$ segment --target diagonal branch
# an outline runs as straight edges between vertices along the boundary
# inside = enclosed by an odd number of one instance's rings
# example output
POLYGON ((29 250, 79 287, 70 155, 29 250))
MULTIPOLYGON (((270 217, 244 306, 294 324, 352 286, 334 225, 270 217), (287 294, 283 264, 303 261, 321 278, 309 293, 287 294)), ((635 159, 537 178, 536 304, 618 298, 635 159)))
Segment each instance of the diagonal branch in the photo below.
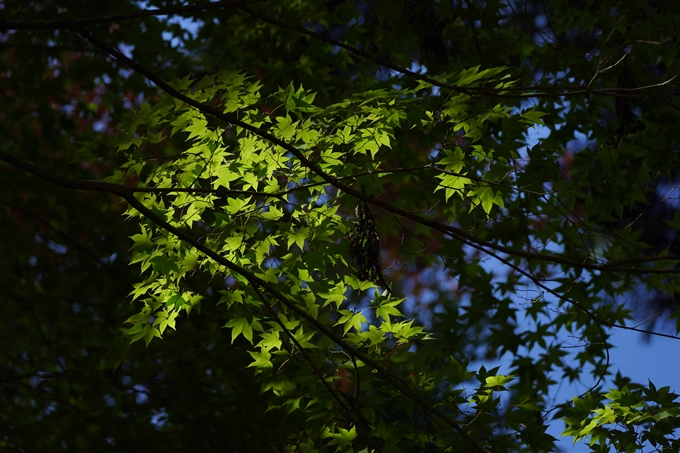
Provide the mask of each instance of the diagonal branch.
POLYGON ((375 451, 381 453, 382 451, 375 443, 368 432, 366 432, 361 423, 355 422, 351 412, 354 410, 359 420, 363 420, 364 418, 360 411, 352 406, 349 406, 338 397, 338 392, 333 390, 321 371, 310 356, 306 349, 300 343, 273 310, 271 305, 264 296, 256 284, 252 286, 253 290, 264 306, 269 315, 278 325, 295 346, 299 349, 314 372, 317 376, 319 380, 336 401, 341 408, 345 411, 351 421, 352 420, 357 429, 366 440, 374 447, 375 451))
POLYGON ((175 188, 171 187, 167 188, 149 187, 129 187, 130 192, 145 193, 172 194, 172 193, 211 194, 232 196, 230 195, 240 195, 283 199, 285 194, 286 193, 268 193, 255 191, 226 189, 221 188, 215 189, 193 188, 175 188))
POLYGON ((479 94, 479 90, 472 88, 465 88, 454 85, 444 83, 412 71, 388 61, 374 56, 357 48, 302 27, 287 24, 283 22, 258 13, 245 6, 240 6, 241 9, 250 15, 266 22, 270 23, 279 27, 300 33, 342 48, 363 58, 374 62, 378 64, 415 79, 424 81, 438 87, 472 95, 479 94))
POLYGON ((475 22, 473 14, 472 7, 469 0, 464 0, 467 6, 467 10, 474 43, 477 51, 478 57, 480 61, 482 67, 486 67, 484 56, 480 46, 479 41, 476 30, 475 22))
POLYGON ((192 5, 171 7, 155 9, 144 9, 133 12, 79 19, 47 20, 0 20, 0 30, 49 30, 72 29, 90 25, 138 19, 144 17, 166 15, 179 14, 238 6, 265 1, 266 0, 223 0, 223 1, 194 4, 192 5))
MULTIPOLYGON (((414 79, 419 80, 444 89, 471 95, 488 95, 502 98, 519 99, 530 97, 556 97, 591 94, 596 95, 630 97, 648 96, 650 93, 633 93, 670 84, 676 78, 675 76, 668 80, 658 84, 633 89, 619 88, 589 89, 589 86, 581 85, 559 86, 549 86, 507 87, 499 89, 475 87, 463 87, 442 82, 433 78, 411 71, 404 67, 372 55, 355 47, 305 28, 289 24, 264 15, 244 6, 238 6, 244 11, 252 16, 276 26, 303 34, 344 49, 361 57, 414 79)), ((473 34, 475 33, 474 23, 472 24, 473 34)), ((481 52, 477 41, 478 52, 481 52)))

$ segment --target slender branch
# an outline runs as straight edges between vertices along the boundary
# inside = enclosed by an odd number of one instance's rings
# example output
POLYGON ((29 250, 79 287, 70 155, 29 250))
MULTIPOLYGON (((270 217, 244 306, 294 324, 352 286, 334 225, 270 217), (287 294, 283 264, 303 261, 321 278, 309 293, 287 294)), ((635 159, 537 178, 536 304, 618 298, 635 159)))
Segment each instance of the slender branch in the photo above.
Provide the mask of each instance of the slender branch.
POLYGON ((472 7, 469 0, 465 0, 467 7, 468 15, 470 23, 470 27, 472 32, 473 39, 480 61, 482 67, 486 67, 483 53, 480 46, 477 34, 475 25, 475 21, 473 15, 472 7))
POLYGON ((190 188, 162 188, 140 187, 131 187, 128 189, 132 192, 168 194, 177 193, 198 193, 235 196, 240 195, 275 198, 283 199, 285 193, 267 193, 254 191, 225 189, 220 188, 216 189, 190 188))
POLYGON ((607 326, 624 330, 627 330, 650 335, 655 336, 677 340, 680 340, 680 336, 676 335, 666 334, 645 329, 640 329, 640 328, 623 325, 617 324, 605 323, 607 326))
POLYGON ((74 46, 60 45, 23 44, 23 43, 4 42, 0 42, 0 49, 13 49, 30 50, 50 52, 70 51, 82 53, 83 52, 101 54, 106 54, 99 49, 87 48, 79 48, 74 46))
POLYGON ((486 95, 504 98, 520 99, 530 97, 557 97, 590 94, 632 97, 649 96, 649 93, 633 93, 636 91, 668 85, 675 77, 658 84, 632 89, 621 88, 601 89, 591 89, 584 85, 576 85, 560 87, 552 86, 507 87, 500 89, 496 89, 477 87, 463 87, 442 82, 430 77, 419 74, 389 61, 374 56, 357 48, 302 27, 291 25, 259 13, 245 6, 239 8, 252 16, 276 26, 303 34, 344 49, 361 57, 414 79, 423 81, 438 87, 456 92, 464 93, 472 95, 486 95), (519 94, 509 94, 512 92, 528 92, 519 94))
POLYGON ((85 190, 108 193, 120 196, 124 198, 133 196, 132 188, 121 185, 98 181, 80 180, 65 178, 46 171, 38 167, 28 163, 10 154, 0 150, 0 158, 6 162, 53 184, 72 189, 79 190, 85 190))
POLYGON ((558 299, 568 303, 573 306, 593 320, 598 329, 600 336, 605 347, 605 356, 606 360, 605 364, 605 368, 596 382, 587 392, 594 390, 604 378, 610 365, 610 347, 606 340, 606 336, 602 325, 606 325, 612 327, 621 327, 601 319, 583 306, 581 303, 561 294, 544 284, 537 278, 529 272, 528 272, 504 258, 496 255, 495 253, 473 245, 477 249, 492 256, 502 263, 528 278, 542 290, 551 294, 558 299))
POLYGON ((102 264, 101 256, 96 254, 96 253, 68 234, 60 229, 54 226, 47 220, 35 213, 15 203, 0 198, 0 204, 4 205, 33 219, 37 222, 49 228, 69 244, 78 249, 85 255, 97 263, 102 264))
MULTIPOLYGON (((299 342, 286 326, 275 313, 271 305, 264 296, 256 284, 251 287, 266 309, 270 316, 279 326, 286 335, 296 346, 304 356, 306 360, 326 389, 333 397, 339 405, 347 414, 349 419, 353 421, 352 412, 350 408, 340 399, 336 391, 333 390, 321 371, 310 356, 307 351, 299 342)), ((378 453, 383 451, 375 444, 374 440, 370 437, 370 433, 366 432, 363 426, 359 423, 354 422, 354 424, 362 435, 373 447, 378 453)), ((363 415, 352 406, 360 420, 364 419, 363 415)))
POLYGON ((240 6, 241 9, 250 15, 264 21, 282 28, 300 33, 342 48, 359 56, 412 78, 426 82, 436 86, 454 91, 472 95, 478 93, 478 90, 474 88, 465 88, 440 82, 436 80, 409 70, 391 62, 374 56, 357 48, 302 27, 287 24, 283 22, 258 13, 249 8, 244 6, 240 6))
POLYGON ((205 113, 242 128, 263 138, 289 152, 308 168, 329 184, 357 198, 362 199, 374 205, 448 235, 466 244, 474 243, 493 250, 510 255, 531 260, 544 261, 582 269, 605 271, 616 271, 643 274, 647 273, 658 274, 673 274, 680 273, 680 269, 664 269, 624 267, 618 262, 602 264, 596 264, 572 260, 553 255, 547 255, 510 248, 485 241, 461 229, 434 221, 425 218, 369 196, 342 183, 336 178, 326 173, 317 165, 306 157, 295 147, 271 134, 241 120, 234 116, 228 115, 216 108, 190 98, 172 87, 151 71, 95 37, 83 29, 79 29, 78 33, 93 44, 126 64, 146 77, 164 91, 172 96, 205 113))
POLYGON ((145 9, 127 13, 78 19, 48 20, 0 20, 0 30, 49 30, 74 29, 89 25, 131 20, 152 16, 179 14, 217 9, 228 7, 232 7, 261 2, 267 0, 223 0, 223 1, 194 4, 185 6, 181 6, 153 9, 145 9))

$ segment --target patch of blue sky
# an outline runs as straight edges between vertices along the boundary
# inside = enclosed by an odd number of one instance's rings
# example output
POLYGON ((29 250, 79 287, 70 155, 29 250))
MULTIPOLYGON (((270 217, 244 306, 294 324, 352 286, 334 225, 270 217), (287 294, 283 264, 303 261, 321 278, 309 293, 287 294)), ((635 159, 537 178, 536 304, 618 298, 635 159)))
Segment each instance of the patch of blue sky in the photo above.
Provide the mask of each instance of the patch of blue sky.
POLYGON ((168 20, 168 24, 178 24, 182 30, 182 36, 177 36, 174 32, 166 31, 162 32, 162 36, 164 40, 169 41, 172 47, 182 49, 183 47, 184 40, 188 38, 196 38, 198 31, 204 24, 204 22, 198 19, 194 19, 178 17, 174 17, 168 20))
POLYGON ((675 209, 680 209, 680 193, 679 186, 671 182, 665 182, 657 185, 657 193, 660 198, 661 196, 661 203, 666 204, 675 209))
POLYGON ((48 248, 54 252, 54 253, 62 255, 67 253, 68 250, 66 246, 62 245, 50 240, 49 242, 48 240, 48 248))
POLYGON ((137 404, 143 404, 149 400, 148 394, 148 390, 145 386, 140 384, 137 384, 132 387, 132 389, 127 391, 130 393, 135 393, 135 400, 137 404))

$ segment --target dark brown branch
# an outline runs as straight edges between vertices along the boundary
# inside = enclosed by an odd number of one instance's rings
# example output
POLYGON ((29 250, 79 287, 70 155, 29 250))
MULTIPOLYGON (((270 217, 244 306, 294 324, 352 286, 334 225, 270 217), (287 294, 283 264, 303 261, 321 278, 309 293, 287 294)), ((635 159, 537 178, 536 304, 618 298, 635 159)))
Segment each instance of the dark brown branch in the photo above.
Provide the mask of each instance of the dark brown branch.
POLYGON ((498 256, 493 252, 487 251, 473 245, 477 249, 486 253, 495 258, 502 263, 529 279, 540 288, 544 291, 551 294, 558 299, 575 307, 590 318, 594 322, 598 329, 600 336, 605 347, 606 356, 605 368, 594 385, 584 393, 587 393, 595 389, 605 377, 610 364, 610 347, 606 340, 606 336, 602 326, 605 325, 611 327, 621 328, 621 326, 603 320, 582 305, 581 303, 559 293, 555 290, 549 287, 543 283, 533 275, 502 257, 498 256))
POLYGON ((266 0, 223 0, 225 1, 203 3, 184 6, 169 7, 165 8, 140 10, 133 12, 79 19, 49 20, 0 20, 0 30, 45 30, 76 29, 84 26, 137 19, 152 16, 179 14, 238 6, 265 1, 266 0))
POLYGON ((21 206, 6 200, 0 199, 0 203, 25 215, 33 219, 43 225, 51 229, 54 233, 62 238, 68 244, 81 251, 87 257, 95 262, 99 265, 104 266, 108 268, 108 272, 114 275, 122 281, 127 282, 126 278, 119 272, 117 268, 107 261, 103 261, 102 257, 62 230, 56 227, 50 222, 37 214, 21 206))
POLYGON ((98 181, 78 180, 62 177, 46 171, 42 169, 17 158, 10 154, 0 150, 0 159, 12 165, 51 183, 67 188, 78 190, 85 190, 108 193, 120 196, 124 198, 132 196, 132 188, 116 184, 98 181))
POLYGON ((286 29, 300 33, 342 48, 361 57, 371 61, 417 80, 421 80, 436 86, 454 91, 472 95, 479 94, 477 89, 473 88, 465 88, 443 83, 429 77, 421 75, 388 61, 374 56, 355 47, 346 44, 342 42, 301 27, 290 25, 280 21, 258 13, 249 8, 244 6, 240 6, 241 9, 250 15, 259 19, 277 26, 286 29))
POLYGON ((54 226, 47 220, 35 213, 15 203, 0 198, 0 204, 4 205, 31 218, 37 222, 51 229, 55 234, 59 236, 68 243, 82 252, 86 256, 101 265, 101 257, 91 250, 86 247, 77 240, 62 230, 54 226))
POLYGON ((479 42, 474 21, 472 7, 469 0, 465 0, 467 7, 468 15, 474 43, 477 51, 480 62, 482 67, 486 67, 484 57, 479 42))
POLYGON ((277 198, 282 199, 285 193, 267 193, 254 191, 240 190, 224 189, 220 188, 216 189, 190 188, 161 188, 139 187, 129 187, 130 192, 147 193, 172 194, 173 193, 196 193, 211 194, 233 196, 244 195, 249 196, 262 197, 277 198))
POLYGON ((352 414, 352 409, 354 409, 360 421, 364 419, 360 411, 344 403, 338 396, 338 392, 333 390, 330 385, 326 380, 322 372, 314 362, 307 351, 299 342, 273 310, 271 305, 264 296, 258 287, 255 284, 252 288, 264 306, 269 315, 279 326, 286 335, 295 345, 300 351, 304 355, 305 359, 326 389, 333 397, 339 405, 353 422, 359 432, 373 447, 378 453, 383 451, 375 444, 374 440, 370 437, 370 433, 366 432, 361 423, 356 423, 352 414))
POLYGON ((25 44, 21 43, 5 42, 0 42, 0 49, 14 49, 29 50, 45 52, 54 52, 69 51, 81 53, 89 53, 106 54, 99 49, 87 48, 79 48, 74 46, 58 45, 25 44))

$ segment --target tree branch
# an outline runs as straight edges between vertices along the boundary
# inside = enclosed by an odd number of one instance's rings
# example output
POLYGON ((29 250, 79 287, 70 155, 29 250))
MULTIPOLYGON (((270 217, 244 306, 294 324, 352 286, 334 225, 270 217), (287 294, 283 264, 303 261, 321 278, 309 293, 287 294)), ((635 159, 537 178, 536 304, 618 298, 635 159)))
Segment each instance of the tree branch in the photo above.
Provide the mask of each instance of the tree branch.
POLYGON ((221 188, 215 189, 191 188, 171 188, 135 187, 129 187, 130 192, 145 193, 172 194, 173 193, 198 193, 222 195, 240 195, 260 197, 284 199, 285 193, 267 193, 254 191, 225 189, 221 188))
MULTIPOLYGON (((592 94, 611 96, 636 97, 649 96, 649 93, 635 93, 635 91, 650 89, 670 84, 675 78, 675 76, 668 80, 654 85, 632 89, 621 88, 601 89, 590 89, 584 85, 574 85, 561 87, 552 85, 548 86, 508 87, 500 89, 495 89, 475 87, 463 87, 442 82, 427 76, 419 74, 389 61, 374 56, 357 48, 302 27, 291 25, 259 13, 245 6, 238 7, 252 16, 276 26, 303 34, 344 49, 361 57, 393 70, 399 73, 444 89, 471 95, 485 95, 503 98, 520 99, 534 97, 557 97, 592 94), (511 92, 527 92, 520 94, 508 94, 511 92)), ((474 24, 472 24, 474 34, 474 24)))
POLYGON ((225 0, 211 3, 202 3, 184 6, 180 6, 154 9, 145 9, 133 12, 79 19, 49 20, 0 20, 0 31, 5 30, 47 30, 76 29, 85 26, 113 22, 132 20, 152 16, 179 14, 216 9, 227 7, 232 7, 261 2, 267 0, 225 0))
POLYGON ((327 390, 346 413, 349 419, 353 422, 357 429, 366 440, 366 441, 372 445, 376 452, 382 453, 382 450, 375 444, 374 440, 370 437, 370 433, 366 432, 361 423, 355 422, 352 413, 352 409, 356 412, 359 420, 366 420, 360 411, 352 406, 348 407, 340 398, 337 391, 334 391, 326 380, 322 372, 314 362, 307 351, 299 342, 286 326, 275 313, 271 305, 264 296, 257 285, 253 285, 253 290, 264 306, 272 320, 277 323, 282 330, 286 335, 296 346, 304 356, 309 365, 327 390))

